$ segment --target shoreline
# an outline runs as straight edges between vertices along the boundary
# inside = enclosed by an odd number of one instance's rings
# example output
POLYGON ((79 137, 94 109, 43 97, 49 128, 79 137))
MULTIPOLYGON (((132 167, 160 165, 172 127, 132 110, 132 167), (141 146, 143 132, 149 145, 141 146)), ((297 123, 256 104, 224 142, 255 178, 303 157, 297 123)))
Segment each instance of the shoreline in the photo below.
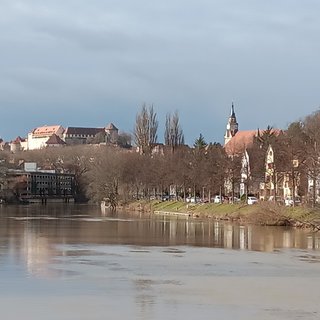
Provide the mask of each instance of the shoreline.
POLYGON ((320 210, 315 208, 310 208, 301 206, 297 207, 288 207, 280 206, 276 204, 267 202, 263 202, 254 205, 238 204, 189 204, 179 201, 153 201, 136 201, 118 207, 124 210, 159 215, 178 216, 186 218, 198 219, 236 222, 248 224, 271 226, 287 226, 299 228, 307 228, 316 231, 320 231, 320 210))

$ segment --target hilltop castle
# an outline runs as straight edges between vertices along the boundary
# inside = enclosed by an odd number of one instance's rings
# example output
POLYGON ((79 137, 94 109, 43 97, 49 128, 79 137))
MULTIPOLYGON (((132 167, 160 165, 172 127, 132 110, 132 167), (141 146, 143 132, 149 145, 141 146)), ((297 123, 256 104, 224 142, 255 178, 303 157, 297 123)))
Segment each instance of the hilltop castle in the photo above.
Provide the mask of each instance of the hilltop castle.
POLYGON ((60 125, 47 126, 38 127, 28 133, 27 139, 23 139, 20 137, 11 142, 10 148, 12 152, 23 150, 30 150, 41 149, 47 147, 53 147, 65 145, 85 144, 88 143, 88 139, 93 139, 96 135, 101 134, 105 143, 116 143, 118 139, 118 128, 114 124, 110 123, 105 127, 94 128, 74 127, 68 127, 65 129, 60 125))

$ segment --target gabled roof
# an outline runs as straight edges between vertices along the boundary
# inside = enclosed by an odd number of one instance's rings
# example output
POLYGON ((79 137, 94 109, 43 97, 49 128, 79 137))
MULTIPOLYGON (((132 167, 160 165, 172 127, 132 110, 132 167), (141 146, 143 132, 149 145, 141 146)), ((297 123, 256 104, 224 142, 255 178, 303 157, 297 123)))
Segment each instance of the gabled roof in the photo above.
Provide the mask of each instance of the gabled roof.
POLYGON ((118 129, 113 123, 109 123, 106 127, 105 129, 108 130, 118 130, 118 129))
MULTIPOLYGON (((227 154, 230 155, 234 155, 243 153, 244 151, 252 145, 254 141, 254 137, 262 136, 265 131, 266 130, 248 130, 246 131, 238 131, 230 140, 224 147, 227 154)), ((271 131, 274 135, 279 136, 283 131, 279 129, 272 129, 271 131)))
POLYGON ((93 128, 75 127, 67 127, 64 133, 66 135, 71 135, 69 134, 78 135, 88 135, 93 136, 100 132, 103 132, 104 130, 104 128, 93 128))
POLYGON ((228 155, 233 155, 243 153, 246 148, 250 147, 253 143, 254 137, 258 135, 258 130, 248 130, 246 131, 238 131, 235 135, 235 136, 231 138, 229 142, 224 146, 225 150, 228 155))
POLYGON ((11 142, 11 143, 16 144, 20 144, 18 143, 24 142, 27 140, 25 139, 24 139, 19 136, 16 138, 16 139, 11 142))
POLYGON ((33 135, 36 136, 49 136, 53 134, 57 134, 57 133, 61 128, 63 131, 63 127, 59 125, 55 125, 51 126, 44 126, 36 128, 32 131, 33 135))
POLYGON ((46 143, 48 145, 64 145, 66 144, 60 137, 55 134, 53 134, 48 140, 46 143))

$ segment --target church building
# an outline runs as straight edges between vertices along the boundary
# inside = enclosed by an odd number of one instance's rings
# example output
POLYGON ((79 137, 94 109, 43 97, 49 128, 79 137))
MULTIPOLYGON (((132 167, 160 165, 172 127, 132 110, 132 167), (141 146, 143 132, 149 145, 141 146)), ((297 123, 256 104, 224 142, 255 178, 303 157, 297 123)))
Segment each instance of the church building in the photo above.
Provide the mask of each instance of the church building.
POLYGON ((226 131, 224 137, 224 146, 227 154, 231 156, 236 155, 242 155, 248 147, 252 145, 254 140, 254 137, 258 136, 259 132, 258 130, 243 130, 239 131, 239 128, 234 108, 234 104, 232 103, 230 115, 227 122, 226 131))

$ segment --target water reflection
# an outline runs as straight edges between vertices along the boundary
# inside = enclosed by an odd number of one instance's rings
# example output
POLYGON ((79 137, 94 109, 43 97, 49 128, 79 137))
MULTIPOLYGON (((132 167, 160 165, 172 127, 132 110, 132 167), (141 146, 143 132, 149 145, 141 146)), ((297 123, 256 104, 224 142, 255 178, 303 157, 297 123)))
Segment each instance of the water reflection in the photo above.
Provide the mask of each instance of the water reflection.
POLYGON ((218 247, 231 249, 250 250, 271 252, 276 249, 285 248, 312 249, 319 249, 320 237, 318 233, 313 233, 306 230, 301 230, 290 228, 278 227, 253 226, 249 225, 245 226, 241 225, 208 221, 204 222, 195 220, 169 219, 164 216, 164 219, 150 226, 155 234, 159 232, 172 243, 182 244, 179 240, 184 239, 185 244, 218 247))
MULTIPOLYGON (((170 246, 185 245, 271 252, 281 248, 320 249, 320 239, 319 234, 290 228, 273 227, 246 226, 210 221, 202 221, 191 219, 162 216, 145 216, 132 214, 102 215, 94 206, 53 206, 1 207, 0 212, 0 256, 9 253, 15 259, 23 260, 26 265, 29 273, 48 276, 51 274, 46 267, 57 254, 57 244, 124 244, 142 246, 170 246)), ((142 297, 146 296, 144 291, 142 297)), ((152 298, 147 296, 147 300, 152 298)))
POLYGON ((96 207, 71 206, 23 207, 0 207, 0 308, 4 319, 86 319, 101 320, 107 317, 111 319, 194 319, 199 318, 236 319, 318 319, 320 312, 318 305, 318 289, 320 254, 319 250, 319 235, 305 230, 249 226, 181 218, 145 216, 136 214, 102 215, 96 207), (304 250, 279 250, 282 248, 295 248, 304 250), (273 253, 267 254, 252 251, 269 251, 273 253))
POLYGON ((139 308, 138 312, 140 316, 139 318, 144 319, 151 319, 153 315, 153 307, 156 303, 156 296, 152 289, 152 281, 147 279, 139 279, 134 281, 135 291, 135 303, 138 307, 139 308))
POLYGON ((31 227, 28 223, 23 233, 23 237, 21 238, 20 255, 25 261, 29 274, 43 275, 49 277, 47 266, 50 262, 51 259, 55 254, 52 247, 49 244, 49 238, 45 237, 38 236, 38 234, 32 230, 32 225, 31 227))

